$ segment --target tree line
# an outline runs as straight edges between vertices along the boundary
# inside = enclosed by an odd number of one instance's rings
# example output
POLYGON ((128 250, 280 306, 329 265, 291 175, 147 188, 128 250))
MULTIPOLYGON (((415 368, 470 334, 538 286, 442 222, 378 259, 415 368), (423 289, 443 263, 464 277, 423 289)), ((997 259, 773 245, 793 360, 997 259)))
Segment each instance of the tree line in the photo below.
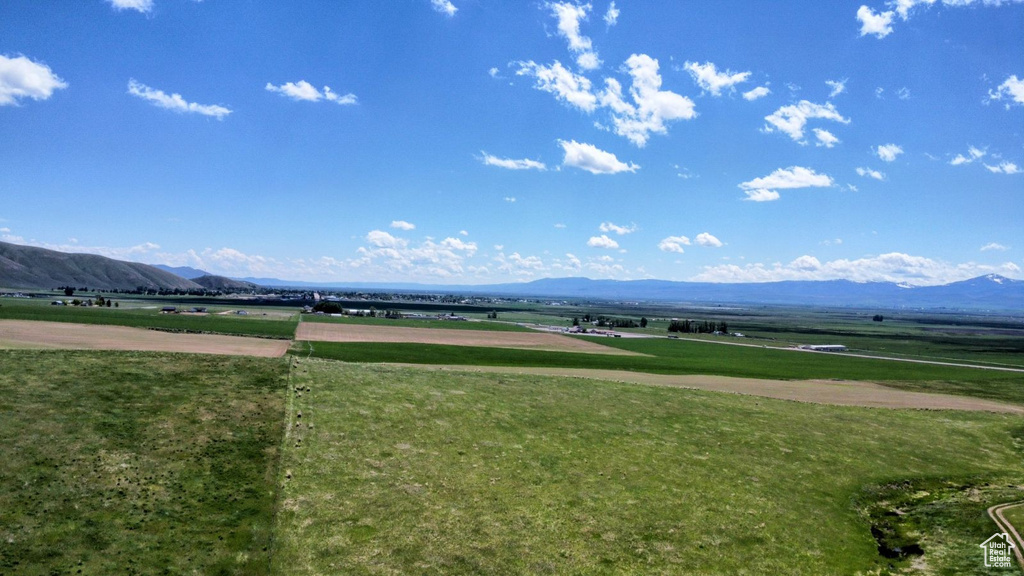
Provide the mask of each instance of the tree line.
POLYGON ((728 333, 728 324, 724 321, 719 322, 715 321, 673 320, 669 323, 668 332, 683 333, 712 334, 717 332, 728 333))

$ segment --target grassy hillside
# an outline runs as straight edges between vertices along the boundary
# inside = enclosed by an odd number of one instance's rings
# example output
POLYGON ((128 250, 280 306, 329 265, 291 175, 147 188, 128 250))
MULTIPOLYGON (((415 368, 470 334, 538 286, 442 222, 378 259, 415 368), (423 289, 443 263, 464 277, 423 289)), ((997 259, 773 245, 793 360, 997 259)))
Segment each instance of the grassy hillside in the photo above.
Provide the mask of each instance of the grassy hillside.
POLYGON ((91 254, 73 254, 33 247, 0 242, 0 287, 11 288, 29 288, 48 289, 60 286, 87 287, 94 289, 134 289, 138 287, 172 289, 197 289, 202 287, 189 280, 145 264, 126 262, 91 254))
POLYGON ((268 574, 279 454, 287 363, 280 360, 127 353, 0 351, 0 544, 0 574, 268 574))
POLYGON ((922 562, 937 573, 985 573, 976 546, 995 529, 985 521, 984 507, 1001 499, 1020 498, 1020 490, 1005 487, 1024 481, 1024 467, 1011 430, 1019 426, 1019 418, 986 414, 841 408, 694 391, 542 377, 445 373, 296 359, 288 449, 282 464, 286 472, 273 572, 281 574, 496 574, 815 574, 885 573, 922 562), (882 557, 881 544, 905 548, 920 547, 925 556, 882 557))

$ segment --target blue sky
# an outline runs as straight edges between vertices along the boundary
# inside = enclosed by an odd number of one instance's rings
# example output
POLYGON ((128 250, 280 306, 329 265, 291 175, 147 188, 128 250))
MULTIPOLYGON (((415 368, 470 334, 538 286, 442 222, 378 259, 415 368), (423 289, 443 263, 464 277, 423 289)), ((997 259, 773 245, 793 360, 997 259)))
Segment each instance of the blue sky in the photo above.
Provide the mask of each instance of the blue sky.
POLYGON ((739 1, 496 2, 481 0, 306 2, 158 0, 5 1, 0 9, 0 240, 70 251, 92 252, 142 262, 194 266, 221 274, 319 281, 407 281, 460 284, 524 281, 545 277, 738 281, 841 278, 936 284, 992 273, 1024 279, 1024 2, 1017 0, 739 1))

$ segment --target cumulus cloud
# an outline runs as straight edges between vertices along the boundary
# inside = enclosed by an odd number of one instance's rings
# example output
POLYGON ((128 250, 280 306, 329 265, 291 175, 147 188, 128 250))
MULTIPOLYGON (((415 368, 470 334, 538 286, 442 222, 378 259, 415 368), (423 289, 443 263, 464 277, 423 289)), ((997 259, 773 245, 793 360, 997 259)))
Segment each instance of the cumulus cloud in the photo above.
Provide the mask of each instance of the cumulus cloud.
POLYGON ((743 200, 757 202, 765 202, 778 200, 781 196, 777 191, 765 189, 754 189, 750 190, 745 190, 746 198, 743 200))
POLYGON ((153 0, 108 0, 112 7, 117 10, 120 11, 129 9, 138 11, 142 13, 148 13, 152 11, 153 7, 153 0))
POLYGON ((861 22, 860 36, 865 36, 869 34, 873 34, 880 39, 885 37, 893 32, 892 23, 895 13, 892 11, 876 12, 867 6, 863 5, 858 9, 856 16, 857 20, 861 22))
POLYGON ((67 88, 68 84, 54 73, 47 65, 33 61, 24 56, 8 57, 0 54, 0 106, 13 105, 18 105, 21 99, 28 98, 39 101, 49 99, 55 90, 67 88))
POLYGON ((407 231, 415 229, 415 225, 409 222, 401 220, 396 220, 391 222, 390 227, 393 228, 402 230, 407 231))
POLYGON ((1021 172, 1021 169, 1014 163, 1005 161, 997 165, 984 164, 985 168, 992 173, 1011 174, 1017 174, 1021 172))
POLYGON ((416 277, 447 278, 462 275, 465 271, 466 260, 474 255, 478 249, 476 243, 452 237, 436 242, 429 238, 414 246, 409 240, 394 236, 385 231, 373 230, 365 236, 366 245, 357 249, 358 257, 348 262, 349 267, 366 271, 366 275, 373 275, 393 277, 411 276, 416 277))
POLYGON ((452 18, 456 13, 458 9, 450 0, 431 0, 431 4, 434 10, 444 15, 449 18, 452 18))
POLYGON ((1009 101, 1006 105, 1007 110, 1013 105, 1024 105, 1024 79, 1019 79, 1015 74, 1006 79, 1003 83, 994 90, 989 91, 989 100, 1001 100, 1006 97, 1009 101))
POLYGON ((697 245, 705 247, 713 247, 718 248, 724 245, 719 239, 712 235, 705 232, 706 233, 701 233, 696 236, 695 241, 697 245))
POLYGON ((591 4, 576 4, 568 2, 554 2, 546 5, 558 22, 559 35, 568 40, 568 49, 577 57, 577 65, 583 70, 593 70, 599 68, 601 64, 597 54, 593 49, 591 39, 580 32, 580 22, 587 20, 589 12, 592 8, 591 4))
POLYGON ((1003 245, 998 243, 992 242, 981 247, 979 250, 983 252, 988 251, 1005 251, 1009 249, 1009 247, 1003 245))
POLYGON ((563 165, 578 168, 594 174, 614 174, 622 172, 634 172, 641 167, 633 163, 628 164, 620 161, 614 154, 599 149, 591 144, 579 143, 574 140, 570 141, 559 140, 564 152, 563 165))
POLYGON ((597 109, 598 99, 593 93, 591 81, 587 78, 573 73, 556 60, 552 65, 542 65, 531 61, 518 63, 519 67, 515 74, 519 76, 532 76, 535 80, 535 88, 552 94, 558 99, 589 113, 597 109))
POLYGON ((155 89, 131 79, 128 84, 128 93, 147 101, 158 107, 181 113, 191 113, 214 117, 221 120, 232 112, 229 108, 217 105, 205 105, 186 101, 181 95, 176 93, 169 95, 161 90, 155 89))
POLYGON ((831 89, 829 96, 829 98, 833 98, 841 93, 845 92, 848 79, 844 78, 844 79, 835 81, 831 80, 828 80, 825 82, 831 89))
POLYGON ((770 89, 766 86, 760 86, 742 94, 743 98, 749 101, 753 101, 759 99, 768 95, 771 93, 770 89))
POLYGON ((505 199, 503 200, 509 203, 514 203, 517 201, 516 197, 507 196, 503 198, 505 199))
POLYGON ((818 141, 816 145, 820 147, 832 148, 841 141, 838 138, 828 131, 823 129, 815 128, 813 131, 818 141))
POLYGON ((619 248, 619 244, 614 240, 610 238, 606 235, 602 234, 601 236, 596 236, 592 237, 587 241, 587 245, 591 247, 609 249, 615 249, 619 248))
POLYGON ((302 80, 296 82, 288 82, 279 86, 267 83, 265 87, 267 91, 275 92, 292 99, 296 101, 302 101, 317 102, 322 100, 334 102, 340 105, 353 105, 358 103, 357 97, 351 93, 340 95, 332 91, 330 87, 326 86, 321 91, 306 81, 302 80))
POLYGON ((810 255, 801 256, 786 264, 776 263, 769 265, 759 263, 740 266, 730 264, 705 267, 703 271, 690 280, 710 282, 769 282, 791 280, 825 280, 846 279, 858 282, 901 282, 916 285, 939 285, 993 273, 1014 277, 1021 273, 1020 267, 1011 262, 995 266, 983 265, 972 262, 957 264, 895 252, 853 260, 843 259, 822 262, 810 255))
POLYGON ((670 236, 661 240, 658 245, 659 250, 666 252, 670 252, 682 254, 685 252, 683 246, 688 246, 692 244, 689 238, 685 236, 670 236))
POLYGON ((871 169, 862 167, 858 167, 856 170, 859 176, 872 178, 881 181, 885 179, 885 175, 878 171, 871 169))
POLYGON ((629 92, 633 103, 627 102, 623 97, 621 84, 617 80, 610 78, 605 78, 605 90, 601 93, 600 102, 611 110, 613 129, 615 133, 625 137, 639 147, 644 147, 651 133, 663 134, 667 132, 666 122, 696 118, 695 107, 693 101, 674 92, 661 90, 662 82, 658 61, 644 54, 632 54, 625 64, 632 81, 629 92))
POLYGON ((618 18, 620 14, 620 10, 616 6, 614 0, 610 4, 604 16, 604 20, 607 26, 610 27, 616 25, 618 18))
POLYGON ((796 104, 784 106, 765 118, 767 122, 764 128, 764 132, 772 132, 778 130, 786 134, 794 141, 801 142, 804 136, 804 130, 809 120, 814 119, 828 120, 846 124, 850 123, 849 119, 842 116, 831 102, 822 105, 803 100, 796 104))
POLYGON ((903 150, 899 145, 894 144, 879 145, 875 150, 877 156, 882 160, 886 162, 894 162, 898 155, 903 154, 903 150))
POLYGON ((970 164, 986 155, 986 151, 973 146, 969 146, 967 155, 959 154, 950 161, 951 165, 956 166, 970 164))
POLYGON ((812 187, 829 187, 833 185, 833 180, 828 175, 816 173, 813 169, 796 166, 777 169, 767 176, 742 183, 738 186, 744 190, 767 189, 794 189, 812 187))
POLYGON ((635 223, 628 226, 623 226, 617 225, 611 222, 604 222, 600 224, 599 229, 602 232, 613 232, 618 235, 625 235, 636 231, 638 228, 635 223))
POLYGON ((723 89, 735 90, 735 85, 745 82, 750 76, 751 72, 734 72, 730 70, 719 72, 714 63, 708 62, 702 64, 687 61, 683 67, 691 76, 697 85, 704 91, 719 97, 723 89))
POLYGON ((485 165, 498 167, 513 170, 538 170, 542 171, 547 169, 546 165, 541 162, 529 159, 520 159, 500 158, 481 150, 481 160, 485 165))

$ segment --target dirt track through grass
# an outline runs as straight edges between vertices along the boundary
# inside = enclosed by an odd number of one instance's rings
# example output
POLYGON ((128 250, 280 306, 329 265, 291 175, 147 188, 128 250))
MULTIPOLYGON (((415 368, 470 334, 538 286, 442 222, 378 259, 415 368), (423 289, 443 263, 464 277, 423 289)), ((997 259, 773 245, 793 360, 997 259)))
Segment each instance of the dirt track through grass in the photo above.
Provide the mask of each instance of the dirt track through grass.
POLYGON ((384 342, 476 346, 614 355, 643 356, 639 353, 603 346, 597 343, 572 338, 558 334, 531 332, 518 332, 396 327, 358 324, 312 323, 304 322, 299 325, 296 335, 296 340, 336 342, 384 342))
POLYGON ((453 367, 437 365, 398 365, 439 371, 566 376, 619 382, 725 392, 821 404, 869 407, 977 411, 1024 414, 1024 407, 1000 402, 962 396, 907 391, 866 382, 831 380, 777 380, 701 375, 666 375, 614 370, 528 367, 453 367))
POLYGON ((259 357, 281 357, 290 346, 290 341, 222 335, 177 333, 131 327, 14 320, 0 320, 0 348, 29 348, 152 351, 254 356, 259 357))

